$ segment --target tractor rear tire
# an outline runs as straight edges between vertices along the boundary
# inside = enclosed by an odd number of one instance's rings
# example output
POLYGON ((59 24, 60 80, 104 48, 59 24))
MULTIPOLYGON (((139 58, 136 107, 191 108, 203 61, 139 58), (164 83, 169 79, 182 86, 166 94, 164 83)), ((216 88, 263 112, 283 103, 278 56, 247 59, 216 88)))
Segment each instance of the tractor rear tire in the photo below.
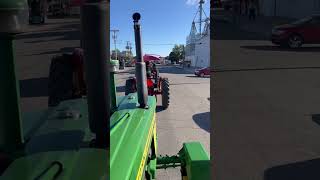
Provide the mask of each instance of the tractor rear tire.
POLYGON ((170 93, 169 82, 168 78, 162 78, 161 83, 162 99, 162 107, 165 109, 167 109, 169 105, 170 99, 169 97, 170 93))
POLYGON ((126 80, 125 89, 125 95, 129 95, 128 94, 136 92, 136 84, 135 79, 131 78, 126 80))
POLYGON ((49 95, 48 104, 49 107, 56 106, 62 101, 68 99, 72 98, 73 92, 72 93, 73 77, 73 70, 71 62, 67 56, 59 56, 53 58, 50 65, 50 69, 48 87, 48 97, 49 95))

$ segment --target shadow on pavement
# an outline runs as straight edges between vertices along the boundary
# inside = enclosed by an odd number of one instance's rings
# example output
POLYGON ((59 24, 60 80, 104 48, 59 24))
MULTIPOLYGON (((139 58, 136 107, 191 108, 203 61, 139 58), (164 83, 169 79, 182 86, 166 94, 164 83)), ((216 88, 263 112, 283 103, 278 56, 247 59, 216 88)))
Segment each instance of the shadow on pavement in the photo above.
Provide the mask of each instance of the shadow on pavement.
POLYGON ((207 84, 205 83, 170 83, 170 86, 179 85, 193 84, 207 84))
POLYGON ((187 76, 185 77, 194 78, 211 78, 207 76, 203 77, 198 76, 194 75, 195 76, 187 76))
POLYGON ((48 78, 44 77, 40 78, 36 78, 23 80, 20 80, 20 96, 23 97, 39 97, 48 96, 48 78))
POLYGON ((279 46, 273 45, 275 46, 269 45, 258 45, 256 46, 241 46, 241 48, 256 50, 267 51, 278 51, 295 52, 318 52, 320 51, 320 47, 301 47, 297 49, 285 48, 279 46))
POLYGON ((26 41, 26 43, 37 43, 54 41, 61 40, 80 40, 81 36, 80 31, 80 25, 79 23, 77 24, 68 24, 52 29, 49 30, 51 31, 38 31, 25 34, 19 34, 14 38, 18 40, 23 39, 44 38, 54 37, 58 36, 56 37, 58 38, 49 40, 46 39, 40 40, 26 41))
POLYGON ((196 124, 201 128, 210 133, 211 122, 210 121, 210 112, 204 112, 206 113, 201 113, 193 115, 193 119, 196 124))
POLYGON ((45 32, 26 34, 19 35, 16 39, 24 39, 41 38, 45 38, 58 36, 58 38, 50 40, 45 39, 43 40, 30 41, 26 41, 26 43, 37 43, 54 41, 61 40, 79 40, 80 38, 80 31, 76 30, 67 31, 62 31, 54 32, 56 31, 45 32))
POLYGON ((59 49, 61 50, 48 51, 36 54, 33 54, 27 56, 41 55, 45 55, 56 54, 71 53, 73 52, 75 48, 80 48, 76 46, 72 47, 66 47, 59 49))
POLYGON ((320 114, 312 114, 311 117, 312 117, 312 121, 313 121, 319 125, 320 125, 320 114))
POLYGON ((320 166, 320 159, 314 159, 310 160, 283 165, 277 166, 266 170, 264 174, 264 180, 319 180, 320 178, 319 168, 320 166))

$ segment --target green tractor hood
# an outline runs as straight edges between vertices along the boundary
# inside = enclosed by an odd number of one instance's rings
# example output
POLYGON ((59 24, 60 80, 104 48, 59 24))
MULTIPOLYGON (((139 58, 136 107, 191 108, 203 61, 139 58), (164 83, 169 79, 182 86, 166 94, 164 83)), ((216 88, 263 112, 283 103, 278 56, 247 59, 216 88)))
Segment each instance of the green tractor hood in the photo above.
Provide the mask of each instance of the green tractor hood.
POLYGON ((119 180, 140 179, 141 176, 144 169, 143 159, 146 158, 145 152, 149 151, 149 148, 154 134, 153 129, 154 131, 156 125, 155 116, 156 101, 154 97, 150 96, 148 98, 148 109, 137 108, 138 103, 137 100, 137 94, 135 93, 124 97, 120 97, 119 100, 118 110, 112 115, 110 123, 111 130, 110 135, 111 142, 110 143, 110 172, 111 170, 110 178, 119 180))
POLYGON ((1 178, 7 180, 16 180, 20 179, 27 180, 34 180, 38 179, 45 180, 70 180, 74 179, 79 180, 107 180, 107 171, 106 167, 107 157, 105 150, 93 149, 87 149, 82 149, 78 151, 55 151, 39 153, 17 159, 6 171, 1 178))

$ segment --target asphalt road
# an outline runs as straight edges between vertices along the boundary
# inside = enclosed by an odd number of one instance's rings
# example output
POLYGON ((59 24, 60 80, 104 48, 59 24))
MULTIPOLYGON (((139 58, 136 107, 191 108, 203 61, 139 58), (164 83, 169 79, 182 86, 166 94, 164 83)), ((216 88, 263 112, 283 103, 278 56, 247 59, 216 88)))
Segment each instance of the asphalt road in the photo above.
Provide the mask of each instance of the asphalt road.
POLYGON ((320 46, 305 46, 298 50, 283 49, 272 45, 269 41, 259 37, 259 35, 240 31, 230 24, 217 23, 214 30, 215 34, 211 45, 212 59, 215 70, 211 86, 212 103, 211 108, 213 122, 212 126, 213 130, 211 141, 211 149, 213 157, 213 180, 291 180, 306 179, 311 180, 320 179, 319 169, 320 165, 320 144, 318 140, 320 136, 320 95, 320 81, 319 77, 320 71, 320 46))
MULTIPOLYGON (((161 101, 158 102, 157 115, 158 152, 160 155, 174 155, 178 153, 184 142, 199 141, 203 144, 205 149, 210 153, 210 129, 211 125, 210 118, 210 102, 207 100, 210 95, 210 78, 201 78, 194 76, 192 70, 186 70, 171 66, 159 66, 160 76, 169 78, 170 84, 170 104, 168 109, 164 110, 161 109, 161 101)), ((181 178, 179 168, 174 169, 158 170, 157 179, 162 180, 180 180, 181 178)), ((130 73, 121 73, 117 75, 117 82, 119 95, 123 95, 125 82, 126 78, 133 75, 134 71, 130 73)))

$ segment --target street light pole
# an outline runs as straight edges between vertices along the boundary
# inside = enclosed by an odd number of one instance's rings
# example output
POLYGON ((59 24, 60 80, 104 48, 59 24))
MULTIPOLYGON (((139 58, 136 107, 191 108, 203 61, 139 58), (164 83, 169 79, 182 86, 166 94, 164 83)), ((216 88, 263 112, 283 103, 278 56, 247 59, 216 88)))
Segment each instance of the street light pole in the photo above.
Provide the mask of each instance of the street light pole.
POLYGON ((185 46, 183 44, 182 48, 183 46, 183 69, 185 65, 185 46))
POLYGON ((118 30, 109 30, 113 33, 112 37, 114 41, 115 49, 115 58, 117 61, 117 51, 116 46, 117 34, 116 33, 120 31, 118 30))

